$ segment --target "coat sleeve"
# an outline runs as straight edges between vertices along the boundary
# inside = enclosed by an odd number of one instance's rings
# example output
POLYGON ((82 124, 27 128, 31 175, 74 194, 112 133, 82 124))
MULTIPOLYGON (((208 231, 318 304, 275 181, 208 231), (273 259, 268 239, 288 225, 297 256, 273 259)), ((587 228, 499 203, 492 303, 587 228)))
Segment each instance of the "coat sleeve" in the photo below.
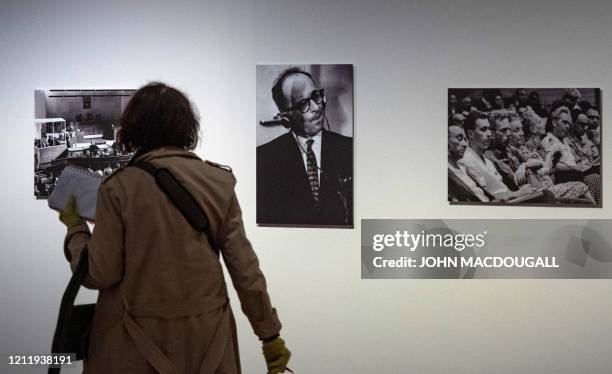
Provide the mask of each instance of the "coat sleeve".
POLYGON ((120 281, 123 275, 124 267, 124 230, 119 201, 118 186, 113 187, 110 183, 103 183, 98 193, 96 209, 96 223, 92 234, 90 234, 87 225, 83 224, 69 229, 64 242, 64 251, 73 271, 75 270, 80 254, 84 248, 88 247, 89 261, 89 268, 87 277, 84 283, 86 287, 96 289, 103 289, 111 287, 120 281))
POLYGON ((267 291, 265 278, 260 268, 258 259, 251 245, 246 236, 243 224, 241 210, 234 192, 231 200, 229 210, 220 236, 219 245, 225 263, 241 303, 242 310, 248 318, 255 333, 261 340, 278 334, 281 328, 281 324, 277 316, 276 311, 271 305, 270 299, 267 291))

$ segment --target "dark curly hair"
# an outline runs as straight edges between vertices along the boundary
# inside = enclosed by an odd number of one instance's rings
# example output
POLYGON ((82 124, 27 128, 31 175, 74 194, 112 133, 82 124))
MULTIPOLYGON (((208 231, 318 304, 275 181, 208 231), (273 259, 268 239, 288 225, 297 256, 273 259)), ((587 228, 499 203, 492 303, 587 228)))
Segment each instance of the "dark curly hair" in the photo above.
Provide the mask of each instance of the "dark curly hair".
POLYGON ((138 89, 128 103, 121 117, 121 125, 117 138, 119 145, 127 151, 144 151, 164 146, 170 146, 182 148, 186 150, 194 150, 199 140, 199 120, 186 96, 178 90, 160 82, 152 82, 138 89))
POLYGON ((463 126, 467 134, 467 130, 475 130, 476 128, 476 121, 479 119, 488 119, 486 114, 482 112, 478 111, 474 111, 469 114, 465 119, 463 123, 463 126))

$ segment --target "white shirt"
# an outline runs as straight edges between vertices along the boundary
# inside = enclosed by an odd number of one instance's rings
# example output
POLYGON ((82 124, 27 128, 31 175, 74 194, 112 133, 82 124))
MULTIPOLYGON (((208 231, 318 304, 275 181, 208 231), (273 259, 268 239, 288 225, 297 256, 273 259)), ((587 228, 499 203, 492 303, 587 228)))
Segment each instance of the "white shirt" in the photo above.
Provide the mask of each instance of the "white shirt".
POLYGON ((467 173, 465 167, 462 165, 458 165, 459 167, 458 169, 453 166, 449 162, 448 166, 449 170, 458 178, 483 202, 489 202, 489 200, 485 193, 467 173))
POLYGON ((296 135, 293 131, 292 133, 297 143, 301 153, 303 160, 304 165, 306 172, 308 172, 307 163, 307 152, 308 146, 307 141, 311 139, 314 141, 311 148, 316 158, 318 175, 319 180, 320 182, 321 164, 321 149, 322 135, 322 131, 319 131, 317 134, 309 138, 296 135))
POLYGON ((497 196, 504 193, 510 192, 509 188, 504 184, 502 176, 500 175, 492 162, 486 158, 483 158, 479 156, 468 146, 463 158, 458 162, 465 167, 468 175, 474 179, 478 184, 482 188, 492 195, 497 196))

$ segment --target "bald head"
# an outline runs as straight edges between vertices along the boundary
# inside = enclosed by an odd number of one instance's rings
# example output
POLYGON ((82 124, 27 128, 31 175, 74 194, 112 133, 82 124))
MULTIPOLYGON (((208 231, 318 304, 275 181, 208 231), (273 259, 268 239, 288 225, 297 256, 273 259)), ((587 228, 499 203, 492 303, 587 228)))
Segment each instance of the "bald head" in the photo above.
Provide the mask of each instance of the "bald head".
POLYGON ((462 127, 456 125, 452 125, 448 127, 448 155, 451 160, 456 161, 460 160, 464 155, 468 145, 467 137, 462 127))
POLYGON ((283 108, 279 108, 279 110, 285 110, 294 106, 294 105, 302 100, 307 99, 316 88, 312 79, 303 74, 291 74, 284 79, 281 85, 282 103, 283 108))
POLYGON ((286 81, 295 79, 294 77, 302 77, 302 81, 308 80, 315 86, 314 80, 310 74, 298 68, 294 67, 286 70, 281 73, 276 79, 273 85, 272 90, 272 96, 275 103, 280 112, 284 112, 290 107, 290 103, 286 99, 285 95, 288 89, 287 87, 286 81))

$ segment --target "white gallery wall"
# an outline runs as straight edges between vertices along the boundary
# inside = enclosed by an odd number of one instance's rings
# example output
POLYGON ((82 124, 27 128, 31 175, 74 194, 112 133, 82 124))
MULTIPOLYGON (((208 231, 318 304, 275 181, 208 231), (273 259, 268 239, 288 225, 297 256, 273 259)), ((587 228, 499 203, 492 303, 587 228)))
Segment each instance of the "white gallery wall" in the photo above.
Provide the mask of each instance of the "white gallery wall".
MULTIPOLYGON (((608 131, 612 84, 612 3, 605 1, 372 1, 288 0, 142 1, 5 1, 0 2, 0 135, 1 182, 0 187, 0 360, 3 373, 43 373, 43 368, 6 367, 7 354, 46 353, 50 346, 61 294, 71 274, 61 251, 65 230, 55 214, 33 196, 34 88, 136 88, 152 80, 161 80, 186 92, 201 114, 203 143, 196 153, 205 158, 232 166, 238 179, 237 192, 242 205, 247 232, 258 254, 269 284, 269 291, 284 326, 282 333, 294 354, 290 366, 298 373, 609 373, 612 367, 612 280, 360 280, 360 219, 369 218, 612 218, 612 131, 608 131), (446 200, 446 87, 537 87, 601 87, 603 97, 604 209, 449 206, 446 200), (255 224, 256 64, 289 64, 294 63, 354 63, 355 229, 258 228, 255 224)), ((266 372, 259 345, 231 290, 230 297, 237 316, 242 363, 245 374, 266 372)), ((85 293, 83 301, 94 300, 95 292, 85 293)))

